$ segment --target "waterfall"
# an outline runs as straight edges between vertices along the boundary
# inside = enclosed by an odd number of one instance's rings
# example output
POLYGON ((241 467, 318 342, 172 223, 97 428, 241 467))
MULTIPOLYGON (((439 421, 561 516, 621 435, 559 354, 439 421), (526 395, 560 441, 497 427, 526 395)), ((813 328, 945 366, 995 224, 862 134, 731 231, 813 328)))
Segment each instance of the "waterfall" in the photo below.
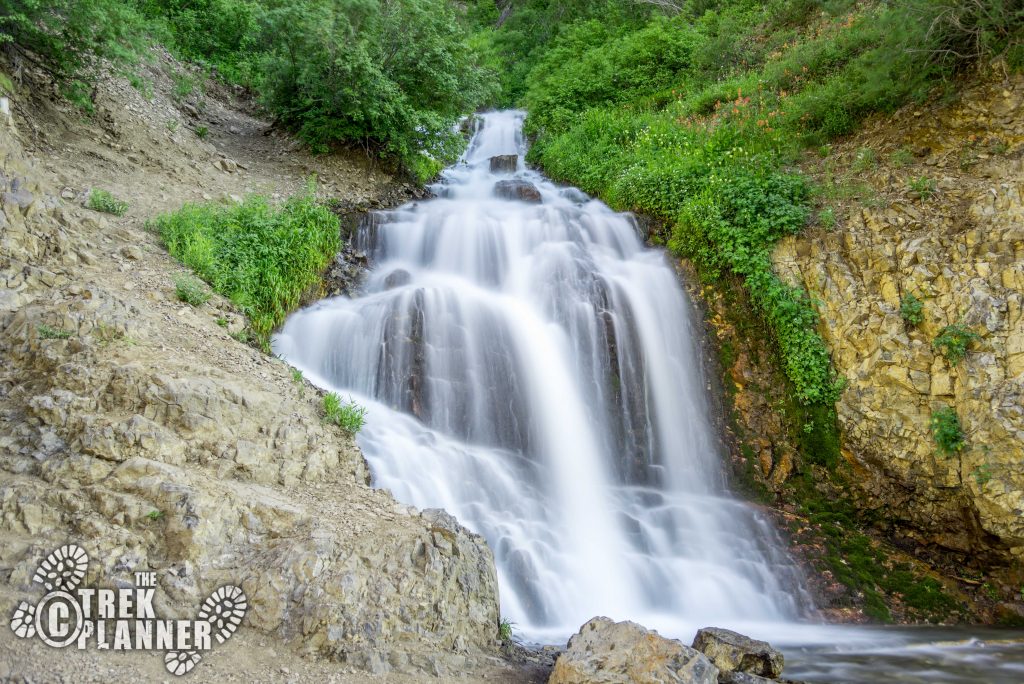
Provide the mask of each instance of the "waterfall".
POLYGON ((523 165, 522 111, 483 114, 465 154, 435 188, 436 198, 373 214, 356 238, 373 263, 362 297, 326 299, 291 316, 273 342, 275 350, 315 382, 368 406, 367 424, 358 438, 377 486, 390 489, 399 500, 421 507, 442 507, 489 541, 497 566, 503 612, 529 640, 562 640, 595 614, 633 620, 685 639, 706 624, 739 628, 795 620, 811 610, 799 574, 770 525, 756 509, 730 497, 725 485, 722 449, 712 425, 698 345, 700 329, 675 272, 661 251, 645 248, 634 220, 571 188, 559 187, 523 165), (491 171, 491 157, 517 154, 515 170, 491 171), (504 198, 524 187, 526 200, 504 198))

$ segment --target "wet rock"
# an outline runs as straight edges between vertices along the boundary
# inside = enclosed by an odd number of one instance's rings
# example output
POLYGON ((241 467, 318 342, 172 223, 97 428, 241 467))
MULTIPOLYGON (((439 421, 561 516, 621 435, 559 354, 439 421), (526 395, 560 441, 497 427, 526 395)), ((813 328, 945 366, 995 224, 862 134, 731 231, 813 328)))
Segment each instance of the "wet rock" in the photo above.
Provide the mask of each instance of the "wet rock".
POLYGON ((632 622, 615 622, 605 617, 597 617, 584 624, 578 633, 571 638, 565 652, 558 657, 548 684, 628 684, 639 682, 689 684, 716 684, 719 671, 704 655, 675 640, 664 638, 657 633, 632 622))
POLYGON ((384 289, 388 290, 403 286, 411 282, 411 274, 407 271, 403 269, 397 269, 391 272, 384 280, 384 289))
POLYGON ((498 155, 490 158, 490 171, 493 173, 514 173, 518 167, 518 155, 498 155))
POLYGON ((734 671, 735 672, 722 673, 719 675, 718 684, 772 684, 779 681, 755 675, 749 674, 744 672, 734 671))
POLYGON ((518 200, 531 203, 540 203, 542 200, 541 194, 534 184, 527 181, 516 179, 511 180, 503 180, 496 183, 494 190, 495 196, 505 199, 514 200, 518 200))
POLYGON ((996 621, 1000 624, 1019 627, 1024 625, 1024 603, 1018 602, 1002 602, 997 605, 995 611, 996 621))
POLYGON ((705 655, 724 673, 739 672, 771 678, 777 678, 783 670, 784 660, 782 653, 766 642, 753 639, 727 629, 711 627, 699 630, 691 646, 705 655))
POLYGON ((583 192, 583 191, 573 187, 560 189, 560 195, 572 202, 583 204, 591 200, 590 196, 583 192))

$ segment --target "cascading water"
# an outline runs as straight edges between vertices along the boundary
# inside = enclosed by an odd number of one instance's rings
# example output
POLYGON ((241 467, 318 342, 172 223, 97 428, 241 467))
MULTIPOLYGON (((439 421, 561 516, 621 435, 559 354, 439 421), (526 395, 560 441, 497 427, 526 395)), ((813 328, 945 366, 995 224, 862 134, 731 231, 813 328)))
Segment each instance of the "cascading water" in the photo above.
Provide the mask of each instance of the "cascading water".
POLYGON ((724 487, 720 447, 711 426, 692 313, 675 274, 661 252, 643 247, 634 221, 573 189, 560 188, 523 166, 522 112, 485 114, 461 162, 444 174, 435 198, 377 214, 360 229, 358 240, 374 262, 362 297, 328 299, 292 316, 274 342, 275 350, 318 383, 368 405, 367 423, 359 439, 378 486, 391 489, 398 499, 422 507, 442 507, 488 539, 496 558, 504 614, 530 639, 562 639, 595 614, 634 620, 684 639, 705 624, 746 628, 752 624, 796 619, 810 610, 796 569, 776 541, 775 533, 754 509, 729 497, 724 487), (495 185, 512 180, 534 184, 542 198, 540 203, 498 198, 495 185), (491 173, 489 159, 499 155, 518 155, 516 172, 491 173))

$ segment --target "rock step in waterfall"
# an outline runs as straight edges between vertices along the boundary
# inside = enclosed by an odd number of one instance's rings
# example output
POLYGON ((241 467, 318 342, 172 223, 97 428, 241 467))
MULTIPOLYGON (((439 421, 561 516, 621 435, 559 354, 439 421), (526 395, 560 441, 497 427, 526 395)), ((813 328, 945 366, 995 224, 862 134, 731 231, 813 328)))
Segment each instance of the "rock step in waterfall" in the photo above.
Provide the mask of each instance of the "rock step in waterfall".
POLYGON ((399 500, 424 508, 444 508, 487 539, 495 554, 503 612, 528 640, 561 641, 594 615, 634 620, 684 639, 707 623, 739 628, 796 620, 812 612, 798 572, 769 523, 755 509, 730 497, 725 488, 720 445, 711 423, 697 340, 700 330, 675 273, 662 252, 644 247, 634 220, 571 188, 558 187, 523 164, 522 111, 482 114, 465 154, 434 187, 436 198, 377 213, 359 229, 356 247, 368 254, 372 265, 361 296, 326 299, 292 316, 274 340, 274 349, 316 383, 367 405, 367 424, 359 439, 378 487, 390 488, 399 500))

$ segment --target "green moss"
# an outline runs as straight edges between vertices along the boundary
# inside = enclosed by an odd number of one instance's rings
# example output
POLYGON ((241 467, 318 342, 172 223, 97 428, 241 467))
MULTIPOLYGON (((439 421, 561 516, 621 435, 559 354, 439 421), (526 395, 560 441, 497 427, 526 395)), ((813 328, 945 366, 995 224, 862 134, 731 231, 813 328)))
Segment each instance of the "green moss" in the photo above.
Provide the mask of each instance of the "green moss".
MULTIPOLYGON (((842 484, 825 495, 816 486, 815 477, 809 470, 790 480, 788 493, 808 521, 817 526, 826 550, 820 561, 836 580, 862 596, 862 608, 866 615, 879 622, 892 622, 891 606, 897 602, 906 609, 909 618, 943 623, 966 608, 936 580, 918 571, 908 564, 894 561, 886 546, 865 534, 862 529, 871 523, 870 516, 860 513, 849 499, 835 493, 846 488, 842 484)), ((844 482, 845 474, 833 472, 830 476, 833 481, 844 482)))

